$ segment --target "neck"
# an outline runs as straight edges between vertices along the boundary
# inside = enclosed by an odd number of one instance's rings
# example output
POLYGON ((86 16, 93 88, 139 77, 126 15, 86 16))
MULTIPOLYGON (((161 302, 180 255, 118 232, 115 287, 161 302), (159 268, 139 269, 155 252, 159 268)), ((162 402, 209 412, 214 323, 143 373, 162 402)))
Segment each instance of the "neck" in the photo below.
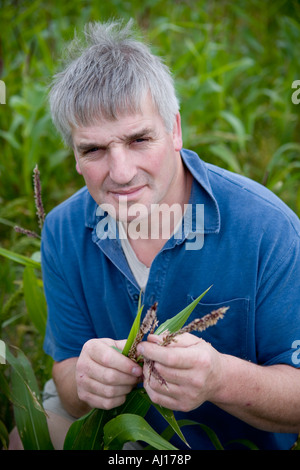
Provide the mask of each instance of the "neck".
POLYGON ((181 190, 177 198, 158 205, 149 215, 149 217, 133 223, 133 225, 125 227, 128 239, 139 260, 148 267, 149 267, 157 254, 172 235, 181 221, 184 214, 185 205, 189 202, 190 195, 193 178, 190 172, 182 165, 182 173, 181 177, 178 181, 178 186, 181 190))

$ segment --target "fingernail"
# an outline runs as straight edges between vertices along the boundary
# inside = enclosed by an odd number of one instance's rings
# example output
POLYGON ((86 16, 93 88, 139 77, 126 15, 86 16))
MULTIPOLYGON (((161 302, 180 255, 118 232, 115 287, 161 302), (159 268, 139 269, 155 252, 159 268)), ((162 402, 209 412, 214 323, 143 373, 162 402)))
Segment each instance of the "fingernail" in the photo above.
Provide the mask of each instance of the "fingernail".
POLYGON ((155 334, 151 335, 151 341, 156 344, 160 344, 162 340, 162 336, 154 335, 155 334))
POLYGON ((140 376, 141 374, 141 368, 137 367, 133 367, 132 370, 132 374, 136 376, 140 376))

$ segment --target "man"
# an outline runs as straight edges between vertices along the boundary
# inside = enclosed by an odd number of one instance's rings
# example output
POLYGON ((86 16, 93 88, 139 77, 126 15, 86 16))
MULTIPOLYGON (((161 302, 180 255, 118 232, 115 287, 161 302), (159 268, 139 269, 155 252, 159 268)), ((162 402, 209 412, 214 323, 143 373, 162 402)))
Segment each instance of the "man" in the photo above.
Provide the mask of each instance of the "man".
MULTIPOLYGON (((86 186, 48 214, 43 232, 42 245, 43 275, 49 314, 44 350, 54 358, 53 378, 62 405, 70 416, 78 418, 92 408, 111 409, 123 403, 128 393, 143 379, 145 388, 153 402, 174 410, 178 419, 183 417, 206 424, 215 431, 223 444, 236 439, 249 439, 261 449, 290 449, 300 429, 300 375, 295 345, 300 338, 299 280, 300 276, 300 225, 298 217, 270 192, 253 181, 205 163, 193 152, 182 149, 180 114, 171 76, 165 65, 143 44, 135 39, 130 24, 89 24, 85 31, 87 44, 84 49, 79 45, 75 56, 70 54, 69 63, 55 78, 50 94, 50 103, 54 122, 65 140, 74 150, 77 171, 83 176, 86 186), (111 347, 122 349, 135 316, 140 290, 145 312, 157 300, 159 323, 178 312, 211 285, 212 287, 194 311, 191 318, 200 317, 221 306, 229 307, 225 317, 202 334, 186 334, 167 347, 161 347, 155 334, 139 345, 139 352, 155 362, 155 367, 168 383, 166 388, 144 368, 111 347), (175 205, 178 210, 171 214, 169 209, 175 205), (162 233, 169 224, 170 234, 162 233)), ((199 426, 189 426, 183 431, 192 449, 209 449, 212 445, 199 426)), ((159 431, 163 428, 151 414, 148 421, 159 431)), ((183 443, 174 441, 179 448, 183 443)))

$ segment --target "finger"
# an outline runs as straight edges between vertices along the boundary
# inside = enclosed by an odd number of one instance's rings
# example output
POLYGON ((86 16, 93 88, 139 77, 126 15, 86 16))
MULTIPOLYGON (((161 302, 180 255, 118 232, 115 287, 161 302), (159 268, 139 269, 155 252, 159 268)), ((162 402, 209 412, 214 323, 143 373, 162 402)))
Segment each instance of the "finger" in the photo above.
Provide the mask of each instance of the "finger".
POLYGON ((119 346, 122 346, 123 341, 115 341, 107 338, 105 339, 97 340, 97 339, 88 341, 84 346, 83 350, 94 362, 106 368, 116 370, 120 372, 138 377, 142 376, 142 369, 133 361, 127 357, 123 355, 117 350, 115 348, 119 349, 119 346))
MULTIPOLYGON (((130 365, 130 369, 132 373, 127 373, 119 370, 115 368, 104 366, 101 363, 97 362, 90 358, 86 360, 83 358, 77 362, 76 373, 76 379, 78 384, 86 383, 90 379, 98 382, 105 385, 117 385, 121 384, 128 385, 133 385, 137 384, 143 372, 141 367, 134 363, 130 365), (135 373, 135 368, 137 370, 135 373)), ((118 353, 120 357, 122 355, 118 353)))
POLYGON ((152 402, 161 406, 172 410, 176 410, 179 408, 177 399, 172 396, 169 394, 167 394, 160 390, 155 390, 157 389, 153 388, 148 384, 149 385, 145 385, 145 389, 148 395, 152 402))
POLYGON ((127 394, 131 391, 131 389, 126 393, 116 393, 116 390, 113 394, 108 390, 105 394, 100 388, 101 393, 96 393, 86 390, 82 390, 78 389, 78 394, 79 398, 88 404, 92 408, 98 408, 102 409, 109 410, 124 403, 126 399, 127 394))
POLYGON ((97 364, 96 378, 93 378, 84 374, 80 375, 77 380, 77 390, 79 398, 93 407, 98 407, 108 409, 115 407, 124 402, 126 396, 138 382, 138 378, 109 369, 106 369, 97 364), (107 374, 108 370, 111 374, 110 378, 107 374))
MULTIPOLYGON (((89 366, 88 377, 101 383, 107 385, 117 385, 121 384, 128 385, 133 385, 138 383, 139 379, 137 375, 124 372, 116 369, 105 367, 95 362, 91 362, 89 366)), ((139 368, 139 375, 142 375, 142 369, 140 366, 136 366, 139 368)))
MULTIPOLYGON (((192 346, 201 342, 206 342, 201 338, 200 338, 193 334, 187 333, 183 333, 185 334, 180 334, 176 335, 172 341, 166 346, 171 347, 187 347, 192 346)), ((147 341, 157 344, 161 344, 167 335, 163 334, 161 335, 149 334, 147 338, 147 341)))
POLYGON ((167 382, 163 385, 153 374, 149 378, 149 371, 145 372, 145 376, 144 387, 146 391, 152 402, 173 410, 177 410, 180 409, 180 401, 183 395, 182 387, 172 383, 167 382))
POLYGON ((123 396, 129 394, 132 389, 132 385, 128 384, 117 385, 100 383, 99 381, 90 378, 85 384, 85 392, 90 394, 99 396, 105 398, 111 398, 123 396))
MULTIPOLYGON (((158 377, 162 377, 165 381, 167 386, 166 385, 166 390, 170 391, 170 386, 172 385, 181 386, 185 385, 190 382, 190 378, 191 368, 182 369, 184 368, 175 368, 167 366, 157 362, 155 362, 154 365, 158 377)), ((151 374, 151 378, 154 378, 153 383, 160 383, 160 380, 157 380, 155 374, 151 374)), ((144 377, 146 374, 144 371, 144 377)))
POLYGON ((189 358, 192 352, 187 350, 190 348, 175 348, 165 347, 146 341, 139 344, 137 349, 139 354, 143 355, 146 358, 152 360, 161 364, 167 367, 182 369, 186 369, 190 367, 189 364, 189 358))
POLYGON ((115 343, 115 347, 121 351, 123 351, 124 348, 127 341, 128 340, 115 340, 114 343, 115 343))

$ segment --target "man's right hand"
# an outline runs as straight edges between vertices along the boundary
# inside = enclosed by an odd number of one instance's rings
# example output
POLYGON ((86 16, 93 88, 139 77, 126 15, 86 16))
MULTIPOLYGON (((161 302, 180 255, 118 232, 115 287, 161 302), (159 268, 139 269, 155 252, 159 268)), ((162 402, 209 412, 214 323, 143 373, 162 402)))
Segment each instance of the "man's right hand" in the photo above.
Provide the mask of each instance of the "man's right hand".
POLYGON ((124 348, 126 340, 116 341, 106 338, 101 339, 91 339, 84 344, 76 365, 76 375, 77 391, 79 399, 86 403, 92 408, 98 408, 108 410, 118 406, 124 403, 127 395, 137 384, 142 376, 143 370, 138 364, 114 349, 114 346, 120 350, 124 348))

